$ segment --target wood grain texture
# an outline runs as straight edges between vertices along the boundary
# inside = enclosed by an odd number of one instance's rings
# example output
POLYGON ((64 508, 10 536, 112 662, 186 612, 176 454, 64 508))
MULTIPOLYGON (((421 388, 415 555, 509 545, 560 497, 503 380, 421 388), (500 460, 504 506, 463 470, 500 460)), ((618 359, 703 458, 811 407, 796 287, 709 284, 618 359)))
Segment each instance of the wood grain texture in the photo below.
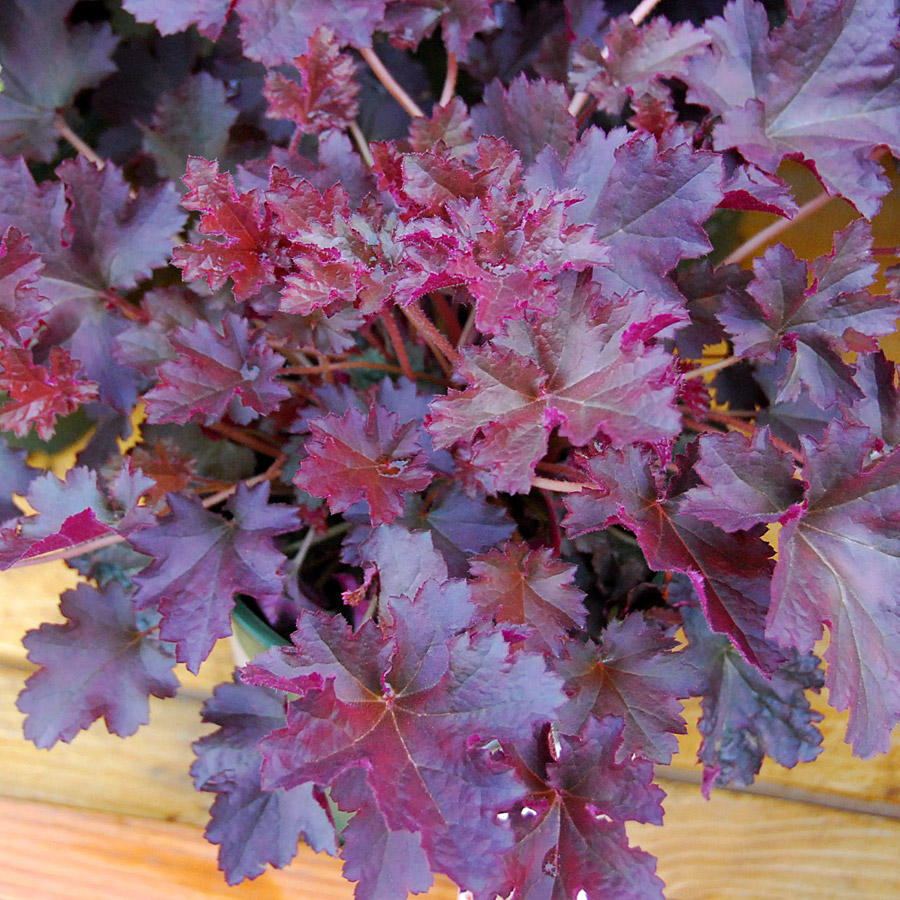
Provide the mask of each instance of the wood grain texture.
MULTIPOLYGON (((289 900, 351 900, 354 886, 341 878, 339 861, 302 847, 293 866, 283 871, 267 871, 257 880, 228 888, 216 866, 214 847, 206 842, 196 827, 125 816, 116 816, 0 798, 0 897, 4 900, 176 900, 289 900)), ((426 896, 430 900, 457 900, 457 890, 442 878, 426 896)))
POLYGON ((900 896, 900 821, 874 816, 834 811, 812 805, 725 791, 714 792, 709 801, 704 800, 695 786, 666 783, 665 819, 662 827, 636 825, 629 828, 630 839, 658 857, 658 874, 665 880, 667 900, 898 900, 900 896))

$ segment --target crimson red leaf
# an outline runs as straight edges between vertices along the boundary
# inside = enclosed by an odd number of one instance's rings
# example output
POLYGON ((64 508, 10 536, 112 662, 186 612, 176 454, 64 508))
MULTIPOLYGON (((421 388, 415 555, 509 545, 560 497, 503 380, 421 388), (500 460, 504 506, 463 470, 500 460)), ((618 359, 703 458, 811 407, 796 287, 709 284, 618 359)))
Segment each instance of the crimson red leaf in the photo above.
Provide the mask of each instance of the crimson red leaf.
POLYGON ((170 513, 155 527, 130 535, 129 542, 140 552, 154 559, 135 579, 138 589, 134 599, 139 608, 148 608, 158 603, 162 619, 160 634, 163 639, 176 643, 177 659, 195 673, 218 639, 231 633, 230 615, 236 593, 248 594, 264 604, 278 602, 283 590, 279 569, 286 557, 274 547, 273 536, 298 528, 299 518, 295 508, 279 504, 268 504, 269 484, 265 482, 252 489, 241 485, 226 506, 233 517, 229 520, 206 509, 198 501, 175 494, 169 495, 170 513))
POLYGON ((361 499, 367 501, 372 524, 388 523, 402 513, 404 508, 403 494, 410 491, 419 491, 427 487, 433 477, 421 447, 415 422, 400 425, 396 415, 376 402, 365 416, 355 407, 350 408, 342 418, 332 414, 312 420, 310 424, 312 434, 304 446, 307 455, 294 478, 295 484, 315 496, 326 497, 333 512, 342 512, 361 499))
POLYGON ((175 248, 173 262, 183 269, 183 277, 187 280, 205 278, 209 287, 215 290, 222 287, 229 277, 233 279, 235 299, 244 300, 253 295, 261 286, 273 282, 275 265, 272 258, 275 248, 263 225, 262 199, 256 190, 237 195, 231 174, 220 174, 217 161, 209 162, 200 158, 190 158, 183 181, 190 190, 182 202, 186 209, 202 211, 200 231, 205 234, 221 235, 224 240, 207 240, 198 245, 190 244, 175 248))
POLYGON ((259 416, 273 412, 290 394, 290 390, 275 377, 285 362, 284 358, 269 348, 264 331, 251 334, 249 322, 230 312, 221 322, 221 331, 201 320, 191 329, 179 328, 169 340, 178 356, 164 362, 159 370, 161 383, 145 394, 148 422, 155 424, 169 422, 184 423, 193 418, 211 424, 227 415, 244 425, 259 416))
POLYGON ((9 226, 0 241, 0 347, 11 345, 21 346, 31 338, 39 325, 42 315, 46 313, 48 305, 40 293, 39 278, 43 265, 39 255, 34 251, 30 240, 15 227, 9 226))
POLYGON ((584 627, 586 612, 583 602, 583 593, 572 584, 575 568, 555 559, 548 547, 531 551, 527 545, 508 542, 502 547, 482 556, 473 557, 470 563, 472 602, 496 621, 525 625, 536 630, 535 640, 529 640, 529 645, 535 649, 547 649, 558 654, 563 647, 566 629, 579 629, 584 627))
POLYGON ((601 432, 620 442, 666 440, 678 432, 680 419, 673 407, 674 387, 669 376, 671 357, 661 348, 640 341, 641 328, 649 335, 671 324, 671 319, 645 296, 633 298, 627 306, 602 302, 593 286, 569 274, 559 277, 559 314, 537 319, 534 325, 515 321, 489 345, 462 354, 459 373, 470 386, 433 401, 429 429, 438 447, 445 447, 461 440, 475 440, 474 462, 485 472, 481 478, 490 491, 529 492, 534 468, 546 451, 548 436, 554 427, 577 446, 585 445, 601 432))
POLYGON ((97 398, 97 383, 78 379, 81 366, 62 348, 53 347, 50 353, 49 368, 34 364, 30 351, 11 348, 0 350, 0 390, 7 392, 10 398, 0 406, 0 428, 11 431, 20 437, 27 435, 33 427, 41 439, 48 440, 55 432, 56 417, 71 414, 83 404, 97 398))
POLYGON ((26 716, 25 735, 39 747, 50 748, 59 740, 67 742, 97 719, 103 717, 109 731, 122 737, 130 735, 149 720, 149 696, 174 697, 179 683, 172 670, 174 662, 171 654, 151 631, 147 632, 136 616, 131 598, 120 584, 112 582, 99 590, 86 583, 61 595, 60 611, 68 621, 63 625, 45 624, 27 634, 24 640, 31 661, 42 667, 28 679, 17 705, 26 716))
POLYGON ((268 117, 294 121, 301 133, 320 133, 329 129, 344 129, 355 120, 358 110, 358 85, 355 79, 356 64, 349 55, 341 53, 334 31, 323 25, 309 38, 307 53, 292 60, 300 76, 300 82, 292 80, 277 72, 267 72, 264 92, 269 105, 268 117))
POLYGON ((779 535, 779 554, 773 581, 767 635, 785 646, 794 646, 804 653, 811 652, 827 623, 832 638, 825 655, 830 702, 837 710, 851 708, 847 736, 856 754, 865 758, 889 749, 891 730, 900 719, 900 618, 895 587, 900 577, 897 524, 900 507, 900 450, 880 459, 866 429, 833 422, 819 444, 803 438, 805 462, 803 475, 809 485, 807 508, 788 519, 779 535))

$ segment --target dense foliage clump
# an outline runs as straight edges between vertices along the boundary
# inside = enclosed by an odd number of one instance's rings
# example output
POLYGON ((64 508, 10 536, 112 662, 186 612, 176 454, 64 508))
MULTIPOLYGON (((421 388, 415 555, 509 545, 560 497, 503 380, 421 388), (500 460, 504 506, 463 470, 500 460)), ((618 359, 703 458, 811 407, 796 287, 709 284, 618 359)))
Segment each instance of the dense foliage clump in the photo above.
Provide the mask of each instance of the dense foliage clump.
POLYGON ((85 579, 60 599, 65 624, 46 624, 25 637, 35 671, 20 698, 27 737, 46 748, 101 719, 123 737, 148 720, 148 699, 176 693, 175 661, 196 672, 239 611, 268 621, 274 643, 214 692, 204 716, 220 728, 196 744, 195 785, 217 795, 208 832, 230 883, 290 862, 299 840, 340 857, 360 900, 400 900, 443 873, 479 900, 649 900, 663 896, 653 857, 627 843, 626 821, 661 823, 663 795, 652 776, 676 752, 684 697, 702 697, 704 787, 751 783, 766 754, 788 767, 816 757, 822 739, 805 693, 827 684, 832 705, 850 711, 847 739, 864 758, 886 750, 900 715, 900 414, 896 366, 879 347, 900 314, 897 280, 878 271, 897 249, 874 247, 870 224, 891 186, 883 168, 900 150, 898 23, 893 0, 668 2, 397 0, 1 0, 0 14, 0 497, 0 569, 65 558, 85 579), (807 263, 778 242, 761 253, 734 235, 735 210, 773 213, 771 237, 839 195, 859 212, 825 256, 807 263), (83 438, 66 480, 30 467, 26 451, 83 438), (783 176, 785 160, 799 161, 817 176, 822 193, 799 206, 783 176), (814 652, 828 627, 827 675, 814 652))

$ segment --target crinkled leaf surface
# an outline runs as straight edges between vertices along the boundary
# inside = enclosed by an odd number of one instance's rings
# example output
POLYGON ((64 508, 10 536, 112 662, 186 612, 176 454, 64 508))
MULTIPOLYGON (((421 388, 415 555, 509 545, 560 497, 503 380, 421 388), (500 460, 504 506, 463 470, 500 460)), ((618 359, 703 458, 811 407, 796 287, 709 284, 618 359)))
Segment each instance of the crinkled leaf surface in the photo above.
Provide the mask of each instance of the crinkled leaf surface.
POLYGON ((714 134, 716 149, 738 148, 743 156, 767 172, 774 172, 784 156, 796 155, 811 161, 829 192, 845 195, 867 218, 875 214, 890 185, 871 156, 880 144, 900 153, 900 65, 895 42, 899 20, 891 4, 875 0, 827 0, 805 4, 799 12, 766 37, 767 15, 763 6, 751 0, 736 0, 727 7, 723 19, 707 23, 714 40, 709 56, 699 58, 686 79, 693 89, 688 98, 708 105, 723 117, 714 134))
POLYGON ((770 547, 761 538, 761 531, 738 531, 731 534, 679 510, 677 498, 667 499, 659 471, 651 464, 651 456, 642 449, 631 447, 624 450, 610 449, 589 459, 589 471, 603 493, 573 495, 565 500, 570 512, 564 523, 569 534, 573 536, 617 522, 633 531, 651 568, 660 571, 673 571, 687 574, 700 596, 704 612, 713 630, 728 636, 747 660, 764 671, 772 671, 784 656, 764 635, 773 566, 770 547))
POLYGON ((528 740, 534 725, 551 717, 563 698, 557 681, 545 672, 543 657, 522 653, 511 656, 501 633, 488 629, 475 634, 465 631, 473 612, 464 583, 428 581, 423 584, 413 601, 404 596, 381 597, 381 606, 391 617, 379 627, 370 619, 354 634, 342 619, 318 612, 301 613, 293 639, 296 647, 260 657, 244 673, 247 680, 293 691, 304 690, 306 695, 288 705, 288 725, 262 741, 264 785, 289 787, 309 781, 329 785, 354 766, 362 766, 379 808, 390 830, 417 832, 434 871, 443 871, 463 887, 479 892, 502 887, 502 873, 497 871, 496 856, 511 845, 512 834, 493 819, 496 812, 513 804, 522 791, 507 767, 491 761, 490 741, 528 740))
POLYGON ((704 679, 698 690, 703 697, 699 731, 704 736, 698 756, 705 768, 703 786, 707 796, 711 788, 734 784, 745 786, 751 785, 766 755, 790 769, 799 762, 810 762, 821 752, 822 736, 816 725, 823 715, 811 709, 806 694, 807 689, 819 690, 825 678, 814 655, 795 653, 767 677, 743 660, 726 637, 710 632, 701 611, 683 606, 682 611, 686 633, 690 643, 687 655, 704 679))
POLYGON ((182 268, 185 280, 204 278, 211 289, 216 290, 222 287, 229 277, 233 279, 235 299, 243 300, 253 295, 261 286, 274 280, 273 246, 264 226, 264 214, 258 190, 253 190, 237 195, 231 174, 220 174, 217 160, 210 162, 200 158, 190 158, 183 181, 190 190, 182 202, 186 209, 202 211, 200 233, 220 236, 223 240, 207 240, 197 245, 189 244, 176 248, 173 254, 175 264, 182 268))
POLYGON ((185 423, 192 418, 209 424, 221 420, 227 413, 234 421, 244 424, 274 411, 290 394, 289 389, 275 378, 286 360, 268 347, 264 332, 251 333, 248 321, 230 312, 223 320, 219 329, 199 320, 192 329, 179 328, 169 340, 177 354, 174 359, 165 361, 159 369, 161 383, 145 394, 148 422, 155 424, 168 422, 185 423))
POLYGON ((285 723, 285 702, 282 695, 267 689, 237 682, 221 684, 203 707, 203 721, 219 726, 217 730, 195 742, 193 748, 198 758, 192 766, 191 773, 198 790, 216 793, 205 837, 219 846, 219 864, 230 884, 257 877, 269 863, 278 868, 288 865, 296 854, 299 839, 304 839, 313 849, 335 855, 337 847, 334 829, 326 812, 315 797, 315 786, 310 784, 287 790, 279 788, 263 792, 260 782, 261 753, 256 745, 259 740, 285 723))
POLYGON ((891 730, 900 719, 900 604, 895 587, 899 578, 900 536, 897 527, 900 505, 900 452, 872 460, 873 446, 867 429, 833 422, 819 443, 803 438, 805 462, 803 476, 809 485, 807 509, 788 519, 779 535, 779 555, 772 586, 772 603, 766 633, 770 638, 808 654, 827 624, 831 640, 825 655, 830 703, 838 710, 851 709, 847 737, 856 754, 865 758, 889 749, 891 730))
POLYGON ((529 549, 527 545, 507 542, 502 547, 472 559, 470 563, 472 602, 496 621, 519 624, 535 629, 534 639, 528 642, 533 649, 547 649, 558 654, 564 645, 566 629, 583 629, 586 615, 582 593, 573 583, 574 567, 554 558, 549 548, 529 549))
POLYGON ((565 689, 571 698, 564 711, 561 728, 565 733, 578 734, 590 715, 599 720, 609 715, 620 717, 625 725, 616 758, 618 762, 629 760, 632 754, 662 764, 669 764, 678 747, 675 735, 687 733, 679 700, 691 695, 697 677, 682 653, 672 652, 677 643, 673 637, 635 611, 622 620, 612 620, 603 631, 598 646, 592 643, 570 643, 562 660, 555 666, 555 670, 566 678, 565 689))
POLYGON ((13 226, 9 226, 0 240, 0 347, 12 345, 19 346, 32 337, 48 307, 47 300, 40 295, 39 278, 43 265, 39 255, 35 252, 29 239, 13 226))
MULTIPOLYGON (((609 716, 601 722, 592 718, 578 736, 561 736, 557 753, 533 750, 519 756, 519 769, 532 792, 508 813, 516 838, 516 847, 507 857, 508 887, 524 900, 569 900, 580 893, 615 900, 662 900, 662 881, 655 875, 656 859, 641 850, 629 846, 624 824, 628 820, 661 824, 663 791, 652 783, 653 767, 648 761, 636 759, 620 764, 616 762, 622 727, 621 720, 609 716)), ((557 743, 551 734, 545 740, 557 743)))
POLYGON ((615 129, 606 135, 598 128, 587 129, 563 165, 551 150, 542 151, 525 182, 531 190, 541 185, 559 190, 574 189, 584 197, 568 209, 568 221, 578 224, 591 223, 597 240, 609 247, 611 265, 594 269, 594 276, 608 292, 623 296, 634 290, 646 290, 674 300, 677 309, 683 302, 665 275, 682 259, 707 255, 712 247, 702 226, 721 199, 723 175, 721 159, 715 154, 696 150, 688 143, 663 147, 652 134, 615 129))
POLYGON ((170 697, 177 692, 178 680, 172 671, 175 659, 155 634, 143 632, 144 624, 136 616, 131 597, 120 584, 113 582, 99 590, 86 583, 61 595, 60 611, 68 621, 63 625, 45 624, 27 634, 24 640, 31 661, 42 667, 30 677, 18 701, 18 708, 26 714, 25 735, 39 747, 50 748, 59 740, 67 742, 97 719, 103 717, 109 731, 122 737, 130 735, 149 720, 149 696, 170 697))
POLYGON ((277 72, 267 73, 264 93, 269 105, 268 117, 294 121, 302 133, 320 133, 330 129, 344 129, 354 120, 358 112, 358 84, 355 78, 356 66, 349 54, 342 53, 333 31, 326 26, 322 26, 310 37, 307 52, 294 58, 293 64, 300 76, 299 83, 277 72))
POLYGON ((57 416, 65 416, 97 397, 97 383, 78 378, 82 367, 61 347, 52 347, 48 367, 34 364, 30 351, 11 348, 0 351, 0 389, 10 396, 0 406, 0 428, 11 431, 21 438, 27 435, 33 428, 44 441, 53 436, 57 416))
POLYGON ((372 525, 388 523, 402 513, 404 508, 403 494, 427 488, 433 477, 422 450, 415 422, 400 424, 396 415, 379 404, 374 404, 366 416, 353 406, 341 417, 332 414, 311 420, 312 437, 303 446, 307 454, 293 482, 316 497, 326 497, 333 512, 344 511, 360 499, 368 503, 372 525))
POLYGON ((709 37, 705 32, 686 22, 673 26, 666 18, 659 16, 640 26, 635 26, 628 15, 623 15, 611 22, 602 47, 590 42, 582 43, 574 53, 570 82, 576 90, 588 92, 597 98, 601 108, 613 114, 619 113, 628 98, 641 98, 645 94, 667 101, 668 90, 659 79, 666 78, 683 78, 687 71, 687 61, 709 45, 709 37))
POLYGON ((549 433, 557 424, 561 434, 580 447, 601 432, 620 442, 667 440, 679 430, 679 417, 673 407, 674 387, 669 381, 670 356, 661 348, 640 340, 641 333, 651 335, 672 323, 666 311, 655 306, 646 296, 633 298, 629 304, 601 303, 589 284, 569 274, 560 279, 559 314, 538 319, 534 325, 523 322, 510 323, 506 334, 483 347, 463 354, 459 372, 470 386, 433 402, 429 429, 438 446, 450 446, 454 441, 475 439, 474 462, 486 473, 481 477, 490 491, 528 492, 534 468, 546 451, 549 433))
POLYGON ((169 495, 170 514, 164 517, 157 526, 129 536, 130 543, 140 552, 154 559, 135 579, 138 589, 134 599, 140 609, 158 605, 161 618, 160 637, 176 644, 177 659, 195 673, 218 639, 231 634, 230 616, 236 593, 248 594, 263 603, 277 603, 283 591, 279 570, 286 557, 274 547, 273 536, 299 527, 297 510, 284 504, 268 504, 269 485, 265 482, 253 488, 241 485, 227 504, 231 520, 206 510, 199 501, 176 494, 169 495))

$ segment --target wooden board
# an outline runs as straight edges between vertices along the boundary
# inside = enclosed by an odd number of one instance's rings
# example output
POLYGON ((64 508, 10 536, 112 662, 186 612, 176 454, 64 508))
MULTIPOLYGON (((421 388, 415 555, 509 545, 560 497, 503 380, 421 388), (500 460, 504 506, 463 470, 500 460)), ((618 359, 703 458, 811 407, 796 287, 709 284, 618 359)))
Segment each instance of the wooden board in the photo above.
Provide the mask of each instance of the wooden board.
MULTIPOLYGON (((257 880, 229 888, 215 865, 215 848, 203 839, 199 828, 133 817, 107 815, 0 798, 0 899, 5 900, 218 900, 351 900, 354 887, 341 877, 339 861, 302 847, 292 868, 266 872, 257 880)), ((428 900, 457 900, 457 890, 443 878, 427 895, 428 900)))

